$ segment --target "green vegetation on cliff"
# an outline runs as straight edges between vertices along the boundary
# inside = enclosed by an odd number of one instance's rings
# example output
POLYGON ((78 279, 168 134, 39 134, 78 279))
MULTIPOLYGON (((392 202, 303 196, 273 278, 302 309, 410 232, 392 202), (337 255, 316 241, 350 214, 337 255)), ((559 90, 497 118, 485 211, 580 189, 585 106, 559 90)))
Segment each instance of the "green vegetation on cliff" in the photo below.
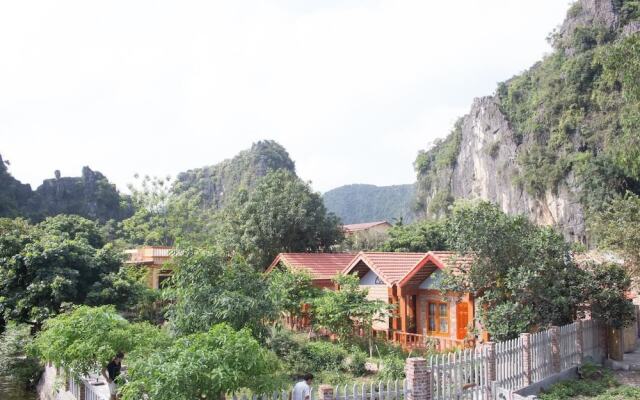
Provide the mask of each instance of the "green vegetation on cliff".
POLYGON ((390 222, 401 220, 407 221, 413 219, 413 209, 414 185, 406 185, 380 186, 361 184, 355 184, 338 187, 323 194, 323 200, 328 210, 334 213, 346 224, 386 220, 390 222))
MULTIPOLYGON (((640 63, 640 0, 580 0, 571 7, 563 25, 549 37, 555 50, 528 70, 500 84, 491 103, 496 104, 508 123, 507 132, 496 136, 503 139, 491 143, 490 138, 499 131, 486 132, 490 116, 484 117, 480 107, 456 124, 451 134, 428 151, 420 152, 415 162, 418 181, 416 186, 418 211, 429 216, 441 216, 460 194, 451 194, 452 179, 456 179, 456 188, 477 184, 482 188, 473 192, 477 196, 487 188, 482 180, 489 174, 502 184, 496 187, 515 187, 525 191, 521 197, 515 192, 508 194, 501 190, 497 198, 501 200, 503 208, 531 213, 533 219, 552 223, 560 211, 549 209, 570 204, 579 204, 579 208, 570 208, 573 220, 563 223, 589 226, 597 214, 608 208, 611 202, 627 193, 640 194, 640 63), (475 135, 478 143, 484 140, 487 146, 477 156, 484 159, 502 157, 491 171, 456 170, 462 144, 475 135), (549 204, 549 193, 558 197, 549 204), (532 209, 534 202, 541 203, 538 209, 532 209)), ((582 239, 584 232, 580 228, 576 238, 582 239)))
POLYGON ((223 207, 234 193, 241 188, 250 188, 254 186, 257 179, 265 175, 270 171, 283 169, 295 173, 295 165, 284 147, 271 139, 254 143, 250 149, 241 152, 231 159, 221 162, 215 165, 191 170, 179 174, 173 188, 175 194, 190 196, 194 194, 200 196, 202 204, 208 208, 218 209, 223 207))

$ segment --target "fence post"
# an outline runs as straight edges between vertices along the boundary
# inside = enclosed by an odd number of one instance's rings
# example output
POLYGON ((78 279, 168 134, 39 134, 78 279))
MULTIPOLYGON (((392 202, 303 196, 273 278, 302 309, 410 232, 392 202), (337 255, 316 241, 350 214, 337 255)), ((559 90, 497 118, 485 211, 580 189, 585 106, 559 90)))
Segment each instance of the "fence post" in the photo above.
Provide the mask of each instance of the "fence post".
POLYGON ((427 366, 426 359, 419 357, 406 359, 405 369, 407 388, 407 392, 405 395, 405 400, 431 400, 431 371, 427 366))
POLYGON ((333 395, 333 387, 329 385, 320 385, 318 391, 319 397, 318 395, 318 400, 333 400, 334 396, 333 395))
POLYGON ((523 371, 525 382, 523 383, 527 386, 532 385, 532 361, 531 357, 532 353, 531 348, 531 333, 521 333, 522 349, 523 353, 522 354, 523 371))
POLYGON ((576 320, 576 347, 578 355, 578 360, 581 365, 584 361, 584 347, 583 322, 582 320, 578 320, 577 322, 576 320))
POLYGON ((606 360, 609 356, 608 336, 606 323, 600 322, 599 321, 598 328, 600 352, 602 361, 606 360))
POLYGON ((487 363, 488 363, 487 367, 488 377, 489 383, 497 380, 496 357, 496 346, 495 342, 486 342, 487 354, 487 363))
POLYGON ((553 373, 557 373, 561 372, 560 342, 560 328, 557 326, 551 326, 549 330, 550 334, 551 344, 551 364, 553 373))

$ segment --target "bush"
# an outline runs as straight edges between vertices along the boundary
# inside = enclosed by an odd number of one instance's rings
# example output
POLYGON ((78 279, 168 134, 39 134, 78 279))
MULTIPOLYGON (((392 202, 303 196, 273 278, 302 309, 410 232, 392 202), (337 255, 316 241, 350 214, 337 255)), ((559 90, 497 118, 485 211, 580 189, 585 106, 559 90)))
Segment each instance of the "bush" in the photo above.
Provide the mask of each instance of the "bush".
POLYGON ((267 345, 269 349, 273 351, 278 357, 282 358, 286 358, 292 353, 299 353, 300 344, 294 339, 294 337, 290 330, 275 328, 271 330, 271 334, 267 341, 267 345))
POLYGON ((547 393, 541 393, 538 397, 542 400, 561 400, 577 398, 591 398, 595 400, 610 400, 640 398, 640 388, 635 388, 627 386, 619 386, 619 384, 613 377, 610 371, 606 370, 599 366, 592 364, 586 364, 580 367, 580 374, 582 379, 578 379, 565 381, 553 385, 547 393))
POLYGON ((314 365, 317 370, 332 370, 336 371, 340 370, 344 360, 347 358, 348 354, 344 348, 336 344, 322 341, 316 341, 314 342, 309 342, 302 350, 303 355, 314 365))
POLYGON ((0 337, 0 377, 6 377, 17 384, 28 389, 35 387, 42 371, 42 366, 35 357, 25 356, 24 349, 31 343, 30 328, 26 325, 21 325, 9 324, 0 337))
POLYGON ((392 355, 388 355, 382 359, 382 369, 379 374, 382 380, 388 380, 403 379, 405 376, 404 370, 405 366, 405 359, 403 358, 392 355))
POLYGON ((367 371, 366 368, 367 354, 355 346, 352 346, 348 356, 344 362, 344 369, 356 376, 361 376, 365 375, 367 371))

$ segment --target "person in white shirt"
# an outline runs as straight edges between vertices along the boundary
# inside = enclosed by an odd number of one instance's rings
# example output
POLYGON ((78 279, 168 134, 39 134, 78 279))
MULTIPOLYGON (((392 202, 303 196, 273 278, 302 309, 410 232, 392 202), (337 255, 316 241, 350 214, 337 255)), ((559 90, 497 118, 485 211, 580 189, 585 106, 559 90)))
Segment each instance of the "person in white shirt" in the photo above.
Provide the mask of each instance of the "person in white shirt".
POLYGON ((303 376, 303 380, 302 380, 295 385, 292 392, 292 400, 310 400, 311 394, 311 385, 313 378, 313 374, 308 373, 303 376))

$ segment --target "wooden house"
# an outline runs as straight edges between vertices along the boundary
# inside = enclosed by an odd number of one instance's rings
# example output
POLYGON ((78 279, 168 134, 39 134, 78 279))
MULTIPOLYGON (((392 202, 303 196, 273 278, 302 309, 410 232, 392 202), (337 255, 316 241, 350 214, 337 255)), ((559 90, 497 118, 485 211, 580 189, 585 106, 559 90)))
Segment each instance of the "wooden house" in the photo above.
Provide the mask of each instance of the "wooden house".
POLYGON ((148 269, 147 282, 148 287, 155 289, 161 288, 163 281, 169 278, 172 272, 171 268, 168 266, 168 262, 171 258, 173 248, 162 246, 144 246, 139 248, 131 249, 125 251, 127 258, 124 264, 142 266, 148 269))
POLYGON ((344 270, 344 269, 356 255, 352 253, 279 253, 265 272, 268 273, 279 267, 284 267, 295 270, 308 272, 311 276, 313 285, 320 288, 334 289, 333 277, 344 270))
POLYGON ((407 347, 422 347, 430 345, 438 349, 443 349, 464 346, 474 339, 472 333, 476 309, 473 297, 465 293, 442 293, 438 288, 438 282, 441 278, 442 270, 448 268, 458 268, 471 262, 471 258, 459 256, 454 252, 435 252, 423 253, 360 252, 342 272, 346 274, 357 274, 363 287, 368 289, 370 298, 384 301, 397 306, 394 315, 375 324, 374 329, 392 339, 401 343, 407 347))

